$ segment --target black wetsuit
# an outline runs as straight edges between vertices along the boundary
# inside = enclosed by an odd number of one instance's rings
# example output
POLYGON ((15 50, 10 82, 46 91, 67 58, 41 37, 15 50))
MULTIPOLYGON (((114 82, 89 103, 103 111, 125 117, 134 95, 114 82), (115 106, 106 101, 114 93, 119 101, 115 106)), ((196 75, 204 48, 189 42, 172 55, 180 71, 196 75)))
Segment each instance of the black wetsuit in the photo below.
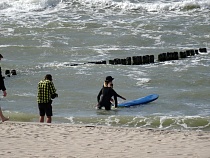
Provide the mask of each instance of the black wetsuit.
POLYGON ((0 90, 5 91, 6 90, 4 82, 4 77, 3 79, 1 68, 1 64, 0 67, 0 90))
POLYGON ((118 105, 117 98, 118 94, 110 87, 103 87, 100 91, 97 97, 97 98, 99 105, 98 103, 98 108, 101 109, 101 107, 105 107, 106 110, 111 110, 111 103, 110 101, 112 97, 114 97, 115 103, 115 107, 119 106, 118 105), (102 94, 102 98, 101 96, 102 94))

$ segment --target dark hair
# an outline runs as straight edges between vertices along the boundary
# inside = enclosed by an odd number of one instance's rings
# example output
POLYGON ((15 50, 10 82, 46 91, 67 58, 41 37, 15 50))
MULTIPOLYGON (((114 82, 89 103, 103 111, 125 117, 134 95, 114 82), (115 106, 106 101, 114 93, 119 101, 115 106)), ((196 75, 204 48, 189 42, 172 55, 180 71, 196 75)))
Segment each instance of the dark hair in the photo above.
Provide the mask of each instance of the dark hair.
POLYGON ((115 79, 111 76, 107 76, 105 80, 106 82, 110 82, 115 79))
POLYGON ((45 80, 49 80, 52 81, 52 75, 51 74, 47 74, 45 77, 45 80))

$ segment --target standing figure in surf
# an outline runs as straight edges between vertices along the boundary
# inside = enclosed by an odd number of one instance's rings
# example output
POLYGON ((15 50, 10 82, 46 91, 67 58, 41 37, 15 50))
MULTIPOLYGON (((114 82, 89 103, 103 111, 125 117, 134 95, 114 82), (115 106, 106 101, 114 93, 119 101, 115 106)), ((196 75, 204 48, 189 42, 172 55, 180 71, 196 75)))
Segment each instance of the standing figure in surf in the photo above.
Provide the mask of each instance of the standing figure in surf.
MULTIPOLYGON (((4 82, 4 77, 2 76, 1 65, 0 66, 0 90, 2 90, 4 98, 5 97, 7 96, 6 88, 4 82)), ((0 108, 0 117, 2 121, 3 122, 9 120, 9 117, 5 117, 2 112, 1 107, 0 108)), ((0 53, 0 61, 3 57, 0 53)))
POLYGON ((56 90, 52 81, 52 76, 51 74, 47 74, 45 77, 45 79, 40 81, 38 84, 38 93, 37 97, 38 105, 40 116, 39 122, 43 123, 45 115, 47 116, 47 120, 46 121, 47 123, 51 123, 52 121, 52 115, 53 117, 52 108, 52 99, 55 99, 53 98, 58 97, 58 93, 57 95, 56 90))
MULTIPOLYGON (((106 110, 111 110, 111 105, 112 105, 110 101, 112 100, 112 97, 114 97, 115 108, 119 107, 118 106, 117 97, 121 96, 117 94, 113 88, 112 87, 113 83, 111 82, 115 79, 110 76, 107 76, 105 82, 104 80, 104 84, 97 97, 97 99, 98 103, 97 108, 100 109, 103 107, 105 107, 106 110)), ((124 97, 121 98, 125 99, 124 97)))

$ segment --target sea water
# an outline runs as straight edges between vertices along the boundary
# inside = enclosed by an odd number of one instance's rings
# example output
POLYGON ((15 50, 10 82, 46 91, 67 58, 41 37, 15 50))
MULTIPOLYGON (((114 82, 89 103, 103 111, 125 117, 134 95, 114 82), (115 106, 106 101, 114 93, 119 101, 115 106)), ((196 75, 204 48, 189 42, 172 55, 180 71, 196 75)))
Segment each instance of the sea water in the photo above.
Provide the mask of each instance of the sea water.
POLYGON ((37 122, 39 117, 36 98, 37 94, 37 84, 47 74, 52 74, 55 86, 59 95, 53 102, 53 123, 60 123, 98 125, 129 127, 140 127, 160 129, 203 130, 210 131, 210 74, 209 70, 210 60, 209 50, 210 46, 210 0, 92 0, 1 0, 0 5, 0 52, 4 57, 1 62, 3 75, 5 70, 17 70, 17 75, 4 78, 8 94, 7 98, 2 98, 0 103, 5 114, 10 116, 12 121, 26 121, 37 122), (114 77, 114 89, 121 95, 130 100, 152 94, 159 94, 159 99, 149 104, 128 108, 119 108, 111 111, 99 110, 95 109, 97 95, 101 88, 104 80, 107 75, 114 77), (130 57, 131 56, 155 55, 155 64, 137 65, 83 64, 88 62, 130 57), (198 55, 174 61, 158 62, 158 54, 169 52, 180 51, 199 48, 207 48, 207 53, 199 53, 198 55), (78 66, 70 66, 75 63, 78 66))

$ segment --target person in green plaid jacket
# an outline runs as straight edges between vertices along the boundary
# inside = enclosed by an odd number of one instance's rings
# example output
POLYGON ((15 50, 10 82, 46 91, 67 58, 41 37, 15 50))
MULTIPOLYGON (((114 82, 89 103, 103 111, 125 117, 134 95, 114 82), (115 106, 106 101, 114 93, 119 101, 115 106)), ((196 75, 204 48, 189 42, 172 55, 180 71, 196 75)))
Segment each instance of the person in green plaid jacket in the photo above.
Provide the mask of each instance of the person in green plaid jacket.
POLYGON ((52 115, 53 117, 52 108, 52 99, 55 99, 53 98, 58 97, 58 93, 57 95, 56 90, 52 81, 52 77, 51 74, 47 74, 45 77, 45 79, 40 81, 38 84, 38 94, 37 98, 39 111, 40 117, 39 122, 44 122, 44 118, 46 114, 47 118, 46 122, 48 123, 51 123, 52 121, 52 115))

